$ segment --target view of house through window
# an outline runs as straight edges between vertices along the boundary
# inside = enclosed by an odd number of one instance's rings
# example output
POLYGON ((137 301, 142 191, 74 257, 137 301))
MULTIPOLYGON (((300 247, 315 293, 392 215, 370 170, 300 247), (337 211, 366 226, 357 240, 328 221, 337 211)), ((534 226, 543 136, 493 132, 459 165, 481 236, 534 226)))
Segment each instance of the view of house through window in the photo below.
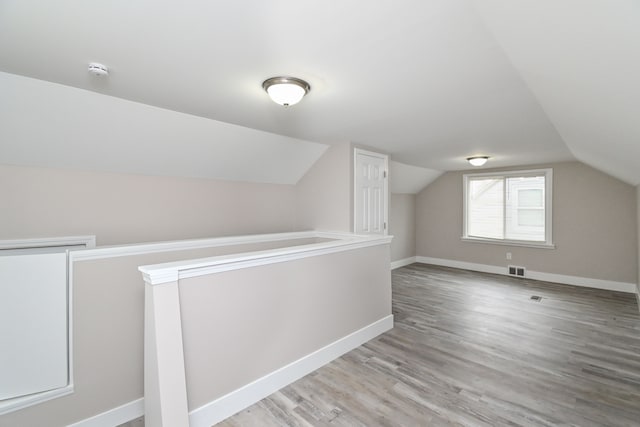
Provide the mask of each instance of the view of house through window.
POLYGON ((551 169, 507 172, 495 174, 464 174, 465 196, 465 228, 463 238, 486 239, 551 244, 551 169))

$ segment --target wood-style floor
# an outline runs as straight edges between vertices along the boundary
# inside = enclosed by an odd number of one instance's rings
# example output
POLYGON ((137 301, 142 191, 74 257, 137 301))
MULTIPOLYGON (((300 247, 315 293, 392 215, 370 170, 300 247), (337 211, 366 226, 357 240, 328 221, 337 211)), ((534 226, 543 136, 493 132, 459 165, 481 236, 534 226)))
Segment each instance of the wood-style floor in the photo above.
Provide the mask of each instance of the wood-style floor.
POLYGON ((223 422, 221 426, 449 426, 640 426, 640 318, 634 295, 547 283, 420 264, 415 264, 393 271, 393 297, 395 328, 223 422), (541 296, 541 301, 532 300, 531 296, 541 296))

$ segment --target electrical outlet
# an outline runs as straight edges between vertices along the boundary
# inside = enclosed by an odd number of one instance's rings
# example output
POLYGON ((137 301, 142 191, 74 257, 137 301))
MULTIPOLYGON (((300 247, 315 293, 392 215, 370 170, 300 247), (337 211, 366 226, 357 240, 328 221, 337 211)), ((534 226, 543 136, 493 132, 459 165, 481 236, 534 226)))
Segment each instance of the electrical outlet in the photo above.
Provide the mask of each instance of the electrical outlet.
POLYGON ((511 252, 507 252, 506 254, 506 258, 507 260, 511 260, 512 258, 512 254, 511 252))

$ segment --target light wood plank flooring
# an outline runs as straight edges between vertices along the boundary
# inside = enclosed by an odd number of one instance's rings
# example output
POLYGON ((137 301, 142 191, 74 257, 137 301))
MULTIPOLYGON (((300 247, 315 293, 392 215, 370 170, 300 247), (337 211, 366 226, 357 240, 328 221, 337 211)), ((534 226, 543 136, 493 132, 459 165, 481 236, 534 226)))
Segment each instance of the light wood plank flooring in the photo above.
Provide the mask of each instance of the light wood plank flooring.
POLYGON ((393 305, 395 328, 219 424, 224 427, 275 426, 640 426, 640 317, 634 295, 526 280, 421 264, 412 265, 393 271, 393 305), (532 300, 530 296, 541 296, 541 301, 532 300))

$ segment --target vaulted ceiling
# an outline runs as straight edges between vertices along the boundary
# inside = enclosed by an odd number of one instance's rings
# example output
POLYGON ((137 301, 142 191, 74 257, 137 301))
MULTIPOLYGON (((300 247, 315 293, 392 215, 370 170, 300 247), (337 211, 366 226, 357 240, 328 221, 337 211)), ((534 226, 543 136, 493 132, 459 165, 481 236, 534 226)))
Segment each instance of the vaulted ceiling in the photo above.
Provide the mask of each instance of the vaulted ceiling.
MULTIPOLYGON (((149 105, 310 142, 326 144, 349 141, 390 153, 396 162, 437 171, 467 169, 465 157, 476 154, 491 155, 490 167, 580 160, 635 185, 640 183, 640 118, 640 2, 633 0, 386 0, 372 1, 257 0, 179 1, 4 0, 0 2, 0 71, 70 86, 149 105), (262 81, 275 75, 292 75, 309 81, 313 89, 301 103, 286 110, 271 102, 261 88, 262 81), (97 79, 86 72, 88 62, 106 63, 112 74, 106 79, 97 79)), ((175 142, 177 151, 189 136, 184 134, 175 142)), ((320 149, 310 144, 316 156, 320 149)))

